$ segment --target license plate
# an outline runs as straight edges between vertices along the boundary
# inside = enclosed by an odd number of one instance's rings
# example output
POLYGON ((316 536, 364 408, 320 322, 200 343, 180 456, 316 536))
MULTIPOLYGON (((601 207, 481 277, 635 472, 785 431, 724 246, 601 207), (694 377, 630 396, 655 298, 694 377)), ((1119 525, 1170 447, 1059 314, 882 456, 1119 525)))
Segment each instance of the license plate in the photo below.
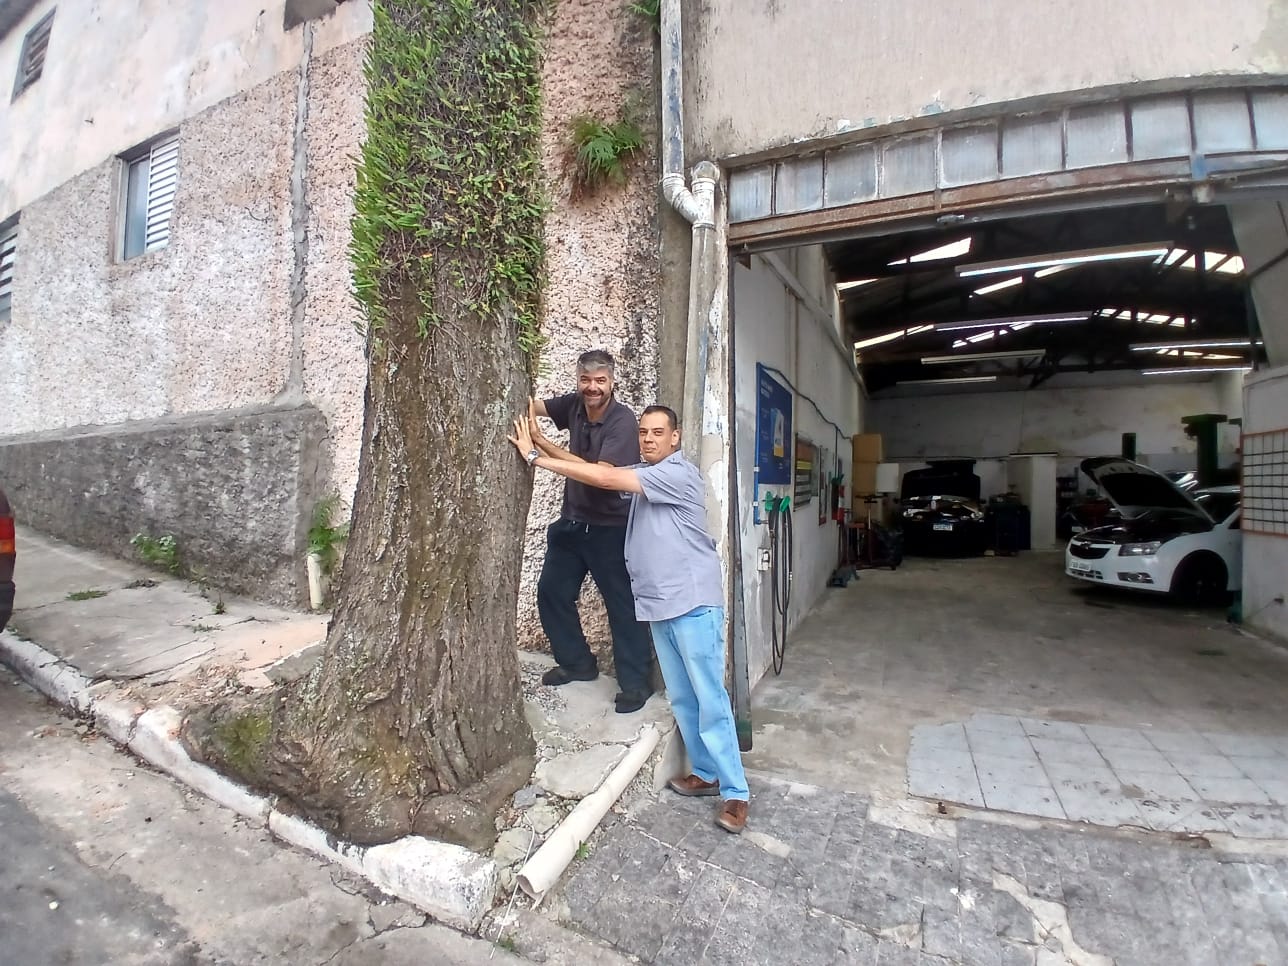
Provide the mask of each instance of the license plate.
POLYGON ((932 525, 934 531, 953 531, 953 523, 935 523, 932 525))
POLYGON ((1093 573, 1093 569, 1089 567, 1075 566, 1069 568, 1072 573, 1085 576, 1089 575, 1093 573))

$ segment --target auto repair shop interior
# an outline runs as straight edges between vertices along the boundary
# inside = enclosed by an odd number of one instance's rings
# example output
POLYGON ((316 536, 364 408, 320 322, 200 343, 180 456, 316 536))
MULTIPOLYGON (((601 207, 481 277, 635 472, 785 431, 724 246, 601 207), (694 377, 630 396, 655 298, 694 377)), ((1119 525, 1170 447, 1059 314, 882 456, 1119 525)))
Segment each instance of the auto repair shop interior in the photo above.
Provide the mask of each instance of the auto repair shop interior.
POLYGON ((838 232, 817 244, 735 255, 732 269, 738 403, 742 474, 742 540, 753 685, 750 766, 882 798, 902 796, 1051 817, 1172 829, 1234 828, 1252 805, 1288 804, 1288 782, 1228 786, 1212 774, 1180 772, 1142 733, 1206 754, 1221 737, 1283 734, 1284 650, 1241 629, 1240 468, 1245 378, 1267 359, 1239 241, 1227 206, 1179 198, 1142 203, 1083 204, 956 219, 908 230, 838 232), (861 386, 857 432, 846 425, 847 397, 809 354, 810 327, 800 280, 821 275, 835 287, 842 343, 851 344, 861 386), (793 602, 784 606, 783 535, 774 496, 795 496, 793 602), (1157 756, 1168 778, 1115 767, 1105 746, 1125 738, 1157 756), (1042 736, 1064 729, 1095 762, 1050 762, 1037 751, 1042 736), (771 314, 776 284, 785 288, 786 349, 775 355, 758 316, 771 314), (835 547, 826 591, 800 543, 835 547), (782 426, 778 395, 791 400, 796 423, 782 426))

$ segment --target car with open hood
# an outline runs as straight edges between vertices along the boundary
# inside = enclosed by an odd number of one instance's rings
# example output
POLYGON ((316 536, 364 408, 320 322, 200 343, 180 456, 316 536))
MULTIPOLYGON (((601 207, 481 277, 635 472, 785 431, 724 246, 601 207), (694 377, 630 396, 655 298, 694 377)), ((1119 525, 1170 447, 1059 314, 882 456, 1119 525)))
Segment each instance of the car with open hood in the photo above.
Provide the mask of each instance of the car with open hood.
POLYGON ((1242 556, 1238 486, 1183 490, 1165 476, 1141 464, 1118 457, 1101 457, 1084 460, 1079 467, 1115 506, 1116 521, 1075 535, 1066 547, 1065 574, 1079 580, 1107 586, 1169 594, 1191 603, 1213 603, 1241 587, 1242 556))

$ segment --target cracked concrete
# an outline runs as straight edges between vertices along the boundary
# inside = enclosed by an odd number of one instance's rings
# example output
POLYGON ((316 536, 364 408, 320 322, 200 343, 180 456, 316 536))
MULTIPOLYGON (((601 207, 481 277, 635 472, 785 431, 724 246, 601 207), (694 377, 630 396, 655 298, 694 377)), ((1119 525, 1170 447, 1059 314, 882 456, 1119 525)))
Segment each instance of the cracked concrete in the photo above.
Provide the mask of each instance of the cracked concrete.
POLYGON ((1288 961, 1288 856, 1267 849, 1249 852, 1230 839, 1226 851, 1148 834, 1030 824, 1025 827, 965 817, 930 818, 944 828, 931 835, 885 824, 866 797, 784 782, 753 773, 749 831, 733 837, 714 827, 712 802, 666 795, 595 837, 590 856, 575 866, 561 897, 567 922, 648 963, 838 964, 863 963, 1004 966, 1207 966, 1288 961), (764 849, 767 841, 782 842, 783 848, 764 849))
POLYGON ((1036 942, 1042 946, 1037 961, 1041 965, 1041 952, 1060 955, 1059 962, 1075 966, 1115 966, 1111 958, 1084 950, 1075 939, 1068 918, 1068 908, 1060 903, 1031 896, 1023 884, 1012 876, 995 870, 993 877, 993 888, 1012 896, 1018 903, 1032 914, 1036 942), (1051 948, 1052 941, 1059 948, 1051 948))

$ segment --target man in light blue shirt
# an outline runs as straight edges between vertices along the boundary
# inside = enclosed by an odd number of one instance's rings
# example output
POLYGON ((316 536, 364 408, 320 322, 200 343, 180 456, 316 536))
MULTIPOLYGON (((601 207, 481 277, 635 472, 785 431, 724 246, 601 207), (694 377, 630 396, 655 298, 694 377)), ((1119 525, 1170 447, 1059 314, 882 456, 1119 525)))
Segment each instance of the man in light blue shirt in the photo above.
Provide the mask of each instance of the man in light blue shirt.
POLYGON ((676 414, 665 406, 649 406, 639 420, 640 449, 644 464, 623 468, 550 458, 534 447, 527 417, 515 421, 515 435, 509 438, 531 466, 539 466, 587 485, 632 494, 625 540, 625 555, 638 620, 649 622, 667 692, 693 767, 693 773, 668 783, 675 792, 688 796, 722 796, 715 823, 729 832, 740 833, 746 826, 749 794, 741 760, 729 697, 725 688, 724 597, 720 563, 716 547, 705 527, 705 490, 700 471, 679 452, 680 436, 676 414))

